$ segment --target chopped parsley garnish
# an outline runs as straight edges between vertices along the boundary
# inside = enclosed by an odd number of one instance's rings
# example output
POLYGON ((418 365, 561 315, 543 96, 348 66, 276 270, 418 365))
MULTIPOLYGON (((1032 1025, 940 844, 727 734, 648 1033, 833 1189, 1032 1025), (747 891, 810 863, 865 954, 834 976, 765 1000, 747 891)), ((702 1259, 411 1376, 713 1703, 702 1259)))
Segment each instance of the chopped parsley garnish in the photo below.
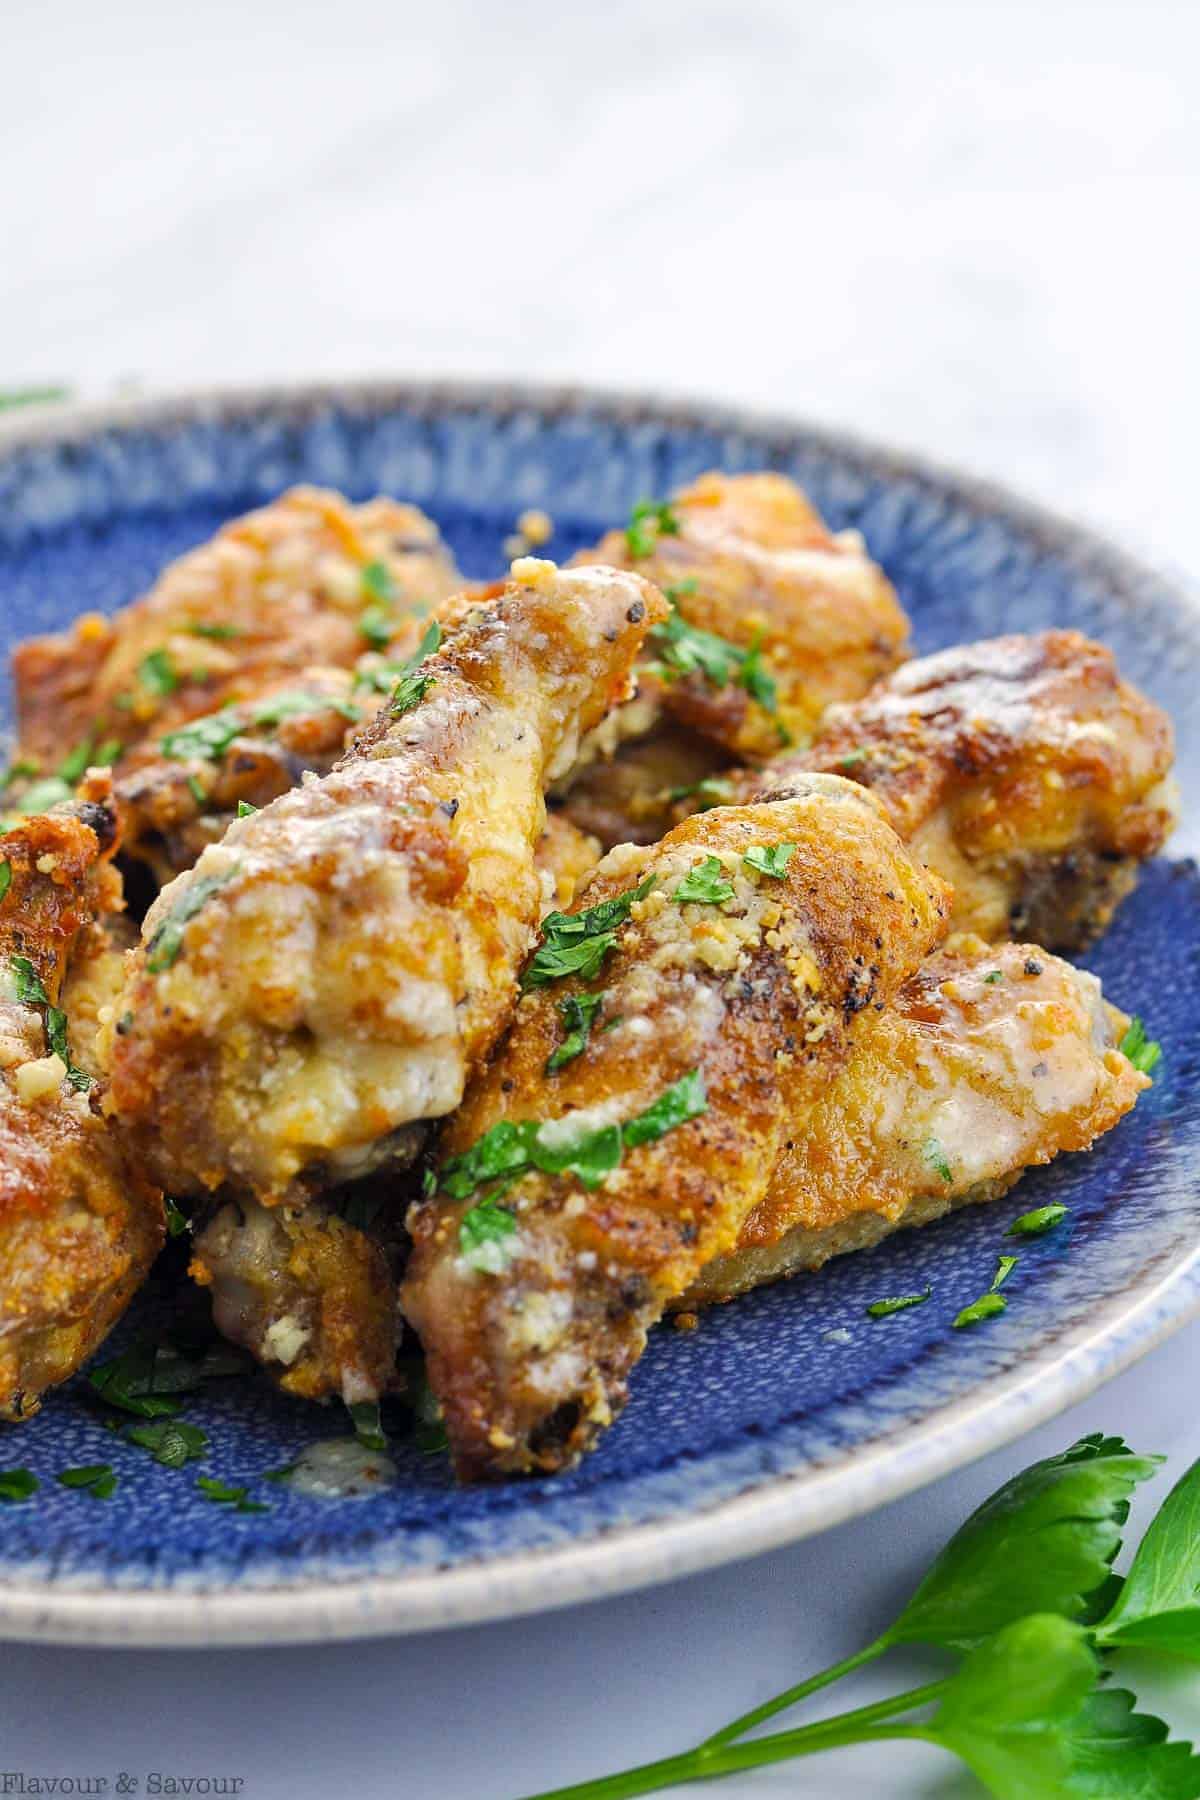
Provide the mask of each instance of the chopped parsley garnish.
POLYGON ((1161 1045, 1156 1041, 1147 1039, 1142 1019, 1135 1015, 1121 1040, 1119 1049, 1139 1072, 1149 1075, 1161 1059, 1161 1045))
POLYGON ((147 653, 138 666, 138 679, 145 691, 163 699, 176 691, 179 685, 179 677, 169 651, 163 647, 147 653))
POLYGON ((766 876, 778 879, 784 878, 792 855, 796 847, 793 842, 781 842, 771 846, 753 845, 747 850, 742 861, 750 868, 766 876))
POLYGON ((867 757, 869 753, 867 747, 857 747, 847 752, 838 759, 838 767, 844 769, 860 765, 867 757))
POLYGON ((659 672, 667 676, 688 676, 698 673, 719 690, 737 679, 744 663, 746 653, 731 641, 689 623, 677 609, 676 595, 686 589, 672 588, 665 591, 672 611, 666 620, 652 628, 649 638, 662 657, 659 672))
POLYGON ((365 565, 361 572, 361 582, 362 590, 369 600, 381 605, 391 604, 396 599, 396 592, 390 571, 384 562, 376 560, 365 565))
POLYGON ((1007 1301, 1003 1295, 994 1291, 989 1291, 961 1310, 952 1322, 954 1329, 962 1329, 1002 1313, 1006 1310, 1007 1301))
POLYGON ((239 798, 237 805, 236 818, 244 818, 255 814, 259 809, 258 807, 239 798))
MULTIPOLYGON (((651 1142, 706 1111, 707 1100, 700 1070, 693 1070, 666 1089, 647 1109, 625 1121, 591 1125, 586 1112, 547 1122, 501 1120, 463 1154, 449 1160, 440 1171, 439 1186, 454 1199, 466 1198, 480 1186, 499 1181, 501 1191, 532 1168, 548 1174, 572 1173, 589 1189, 597 1188, 620 1162, 625 1149, 651 1142)), ((511 1214, 489 1197, 465 1213, 459 1231, 463 1252, 479 1250, 484 1241, 503 1242, 517 1229, 511 1214)), ((496 1250, 485 1252, 489 1260, 495 1260, 496 1250)))
POLYGON ((625 535, 628 553, 633 560, 645 559, 654 554, 660 536, 678 536, 680 531, 679 519, 669 503, 643 499, 633 506, 625 535))
POLYGON ((207 1433, 201 1428, 176 1418, 161 1418, 142 1424, 130 1424, 123 1427, 122 1435, 126 1440, 149 1451, 158 1463, 169 1468, 181 1468, 191 1461, 201 1459, 207 1452, 209 1441, 207 1433))
POLYGON ((577 974, 587 981, 596 975, 605 956, 615 941, 617 931, 628 919, 632 905, 646 896, 655 885, 656 877, 652 874, 637 886, 577 914, 551 912, 542 922, 543 942, 523 971, 520 984, 524 990, 545 985, 566 975, 577 974))
POLYGON ((953 1181, 953 1173, 945 1152, 939 1139, 931 1136, 925 1142, 922 1148, 922 1153, 926 1162, 947 1182, 953 1181))
POLYGON ((247 1486, 231 1486, 216 1478, 200 1476, 196 1478, 196 1486, 206 1500, 216 1504, 228 1505, 237 1513, 261 1513, 271 1510, 264 1503, 249 1501, 247 1486))
POLYGON ((894 1314, 923 1304, 930 1299, 932 1291, 930 1286, 924 1292, 885 1298, 868 1305, 866 1309, 867 1316, 878 1319, 890 1316, 894 1314))
POLYGON ((27 1500, 37 1491, 39 1484, 37 1477, 26 1468, 0 1470, 0 1502, 17 1503, 27 1500))
POLYGON ((512 1243, 517 1231, 517 1222, 511 1213, 491 1200, 485 1199, 474 1206, 464 1214, 459 1226, 459 1249, 463 1260, 476 1272, 498 1274, 506 1267, 515 1247, 512 1243))
POLYGON ((114 737, 106 740, 97 748, 92 757, 92 765, 100 767, 110 767, 116 762, 122 753, 123 747, 122 741, 114 737))
POLYGON ((1036 1236, 1048 1231, 1068 1216, 1068 1208, 1060 1203, 1052 1203, 1023 1214, 1013 1221, 1005 1235, 1014 1236, 1036 1236))
POLYGON ((383 650, 391 640, 393 625, 390 613, 381 605, 372 605, 363 609, 358 621, 358 627, 362 636, 373 649, 383 650))
POLYGON ((389 711, 392 716, 399 717, 416 707, 436 681, 436 675, 421 672, 423 663, 440 648, 442 637, 440 624, 435 620, 429 625, 414 655, 405 663, 399 665, 399 676, 389 703, 389 711))
POLYGON ((24 817, 43 813, 73 797, 73 789, 60 775, 46 776, 31 785, 16 803, 15 810, 24 817))
MULTIPOLYGON (((777 684, 765 667, 762 650, 762 633, 759 629, 744 657, 738 678, 739 684, 768 714, 775 715, 778 709, 778 695, 777 684)), ((793 740, 781 724, 778 728, 781 742, 786 745, 793 740)))
POLYGON ((983 979, 985 984, 991 985, 1003 981, 1003 971, 1000 969, 994 969, 987 974, 983 979))
POLYGON ((991 1285, 991 1291, 998 1291, 1005 1283, 1015 1267, 1019 1259, 1016 1255, 1006 1254, 998 1256, 997 1267, 991 1285))
POLYGON ((186 628, 189 634, 210 640, 219 641, 237 639, 241 634, 240 629, 228 623, 200 621, 189 622, 186 628))
POLYGON ((164 755, 173 760, 196 758, 215 761, 221 758, 240 734, 255 729, 271 731, 292 717, 332 710, 353 724, 362 718, 361 709, 350 701, 309 690, 289 690, 268 698, 255 707, 230 706, 196 719, 163 737, 160 747, 164 755))
POLYGON ((59 1057, 65 1066, 68 1082, 78 1091, 86 1091, 91 1085, 91 1077, 73 1062, 69 1046, 67 1014, 50 1003, 48 995, 33 963, 25 956, 15 955, 9 960, 15 979, 16 997, 21 1004, 45 1007, 45 1032, 49 1051, 59 1057))
POLYGON ((673 802, 695 795, 706 803, 696 811, 703 811, 726 802, 732 798, 732 787, 729 781, 718 777, 706 777, 695 783, 681 786, 669 790, 668 798, 673 802))
POLYGON ((200 1389, 207 1380, 247 1373, 248 1359, 226 1344, 216 1344, 194 1356, 168 1345, 156 1345, 144 1339, 111 1360, 93 1369, 88 1377, 91 1387, 108 1403, 139 1418, 152 1419, 176 1415, 183 1405, 176 1395, 200 1389))
POLYGON ((199 808, 203 809, 207 803, 208 795, 202 784, 196 776, 190 774, 187 778, 187 786, 194 801, 199 808))
POLYGON ((173 966, 181 950, 185 928, 214 894, 236 876, 241 865, 236 865, 216 875, 195 879, 153 934, 149 942, 146 966, 151 973, 158 973, 173 966))
POLYGON ((86 1490, 94 1499, 108 1499, 115 1491, 119 1480, 111 1465, 101 1464, 68 1468, 59 1472, 57 1479, 60 1484, 68 1488, 86 1490))
POLYGON ((369 1450, 382 1452, 388 1447, 383 1427, 378 1399, 349 1404, 348 1409, 358 1443, 369 1450))
POLYGON ((180 1208, 173 1198, 167 1196, 164 1203, 167 1232, 173 1238, 181 1235, 191 1229, 191 1222, 189 1218, 180 1208))
POLYGON ((58 778, 73 787, 83 775, 90 762, 93 743, 93 739, 89 736, 68 753, 57 770, 58 778))
POLYGON ((6 858, 0 861, 0 901, 7 895, 12 881, 12 868, 10 860, 6 858))
POLYGON ((571 996, 559 1003, 559 1013, 565 1035, 561 1044, 552 1052, 545 1065, 545 1073, 552 1074, 580 1055, 586 1047, 596 1014, 602 1005, 605 997, 603 991, 593 994, 583 993, 571 996))
POLYGON ((714 855, 708 855, 690 871, 673 891, 671 898, 678 903, 720 904, 732 898, 734 893, 733 887, 726 877, 724 868, 719 858, 714 855))

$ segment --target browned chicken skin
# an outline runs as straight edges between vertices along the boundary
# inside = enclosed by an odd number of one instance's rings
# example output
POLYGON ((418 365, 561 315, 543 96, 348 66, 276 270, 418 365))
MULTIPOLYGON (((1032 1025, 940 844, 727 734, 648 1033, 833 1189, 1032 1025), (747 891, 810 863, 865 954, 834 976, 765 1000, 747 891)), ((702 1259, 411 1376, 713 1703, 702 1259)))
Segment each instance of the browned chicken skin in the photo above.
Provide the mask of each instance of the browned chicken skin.
POLYGON ((740 797, 784 792, 791 777, 818 769, 840 773, 876 792, 901 836, 955 888, 953 927, 993 940, 1026 936, 1053 949, 1078 949, 1100 933, 1135 880, 1138 863, 1160 849, 1174 822, 1173 732, 1165 713, 1120 677, 1111 652, 1071 630, 979 641, 906 664, 861 701, 831 708, 811 749, 738 776, 730 785, 740 797))
POLYGON ((406 1125, 442 1116, 458 1103, 467 1074, 485 1054, 507 1018, 518 965, 540 913, 541 885, 532 856, 544 822, 543 788, 608 706, 622 698, 646 631, 665 611, 660 595, 641 578, 608 570, 569 570, 526 559, 500 597, 461 605, 438 650, 419 665, 337 768, 234 824, 152 907, 126 989, 126 1018, 114 1038, 110 1102, 142 1159, 176 1192, 202 1194, 222 1187, 288 1203, 370 1168, 406 1125))
MULTIPOLYGON (((410 1212, 414 1249, 401 1296, 405 1313, 420 1334, 460 1475, 468 1479, 565 1466, 586 1450, 624 1402, 627 1377, 656 1318, 715 1256, 732 1249, 778 1155, 784 1123, 812 1104, 845 1058, 857 1014, 889 997, 940 937, 947 903, 941 884, 913 861, 873 806, 850 783, 818 776, 779 804, 722 809, 687 821, 651 851, 625 846, 608 856, 579 900, 578 912, 638 891, 595 969, 528 988, 507 1042, 470 1091, 446 1134, 439 1193, 410 1212), (487 1134, 522 1126, 537 1130, 536 1162, 491 1193, 468 1174, 487 1134), (593 1191, 562 1165, 612 1139, 619 1124, 624 1151, 593 1191), (564 1010, 599 992, 605 997, 577 1054, 555 1064, 569 1024, 564 1010), (792 844, 784 874, 760 876, 744 859, 751 847, 792 844), (687 900, 688 884, 715 900, 687 900)), ((523 978, 537 982, 541 951, 523 978)))
POLYGON ((1083 1150, 1127 1113, 1149 1081, 1116 1048, 1129 1020, 1104 1004, 1097 980, 1033 945, 992 946, 966 937, 931 956, 885 1009, 863 1020, 845 1066, 785 1143, 762 1200, 744 1223, 736 1248, 713 1261, 677 1303, 682 1309, 726 1298, 876 1242, 898 1227, 928 1223, 955 1207, 999 1197, 1031 1166, 1048 1162, 1061 1152, 1083 1150))
POLYGON ((0 1417, 16 1421, 37 1411, 43 1390, 68 1378, 106 1336, 146 1274, 163 1238, 162 1199, 127 1158, 91 1101, 96 1013, 111 991, 119 960, 104 919, 121 905, 120 881, 108 861, 115 844, 115 819, 104 778, 92 778, 76 811, 32 817, 0 838, 0 868, 10 871, 0 909, 0 1287, 0 1417))
POLYGON ((197 716, 260 694, 310 667, 348 667, 387 632, 402 635, 411 616, 451 595, 462 582, 432 523, 416 509, 382 497, 356 507, 334 492, 297 487, 270 505, 225 525, 212 540, 171 564, 148 594, 112 617, 86 613, 65 633, 25 640, 13 655, 20 754, 50 772, 70 748, 88 744, 111 760, 150 738, 157 739, 197 716))

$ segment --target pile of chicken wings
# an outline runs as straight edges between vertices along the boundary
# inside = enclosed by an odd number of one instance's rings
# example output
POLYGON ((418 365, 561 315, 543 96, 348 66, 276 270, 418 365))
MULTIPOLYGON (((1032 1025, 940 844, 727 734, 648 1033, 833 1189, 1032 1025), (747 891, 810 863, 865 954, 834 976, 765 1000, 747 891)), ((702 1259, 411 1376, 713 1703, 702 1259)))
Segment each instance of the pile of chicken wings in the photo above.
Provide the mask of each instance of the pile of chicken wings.
POLYGON ((650 1327, 1006 1191, 1025 1168, 1089 1146, 1132 1107, 1149 1078, 1121 1047, 1130 1023, 1065 956, 1100 933, 1175 820, 1170 721, 1118 673, 1109 650, 1069 630, 1000 637, 914 660, 898 597, 856 532, 832 533, 792 481, 763 473, 705 475, 564 565, 525 555, 491 585, 465 583, 433 524, 412 506, 300 488, 220 531, 114 618, 91 615, 16 650, 17 748, 6 779, 0 855, 0 1418, 23 1420, 94 1351, 140 1285, 163 1242, 165 1197, 191 1221, 190 1276, 210 1292, 214 1323, 294 1395, 358 1404, 398 1389, 401 1347, 418 1338, 460 1477, 472 1481, 569 1467, 619 1413, 650 1327))

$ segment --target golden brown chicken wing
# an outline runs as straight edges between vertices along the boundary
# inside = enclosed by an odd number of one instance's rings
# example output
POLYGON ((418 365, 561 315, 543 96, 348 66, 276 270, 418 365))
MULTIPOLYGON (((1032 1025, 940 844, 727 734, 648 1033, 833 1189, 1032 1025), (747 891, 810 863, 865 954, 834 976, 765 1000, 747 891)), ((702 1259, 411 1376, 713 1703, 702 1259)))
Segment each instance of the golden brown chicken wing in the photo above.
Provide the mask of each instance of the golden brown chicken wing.
POLYGON ((999 1197, 1031 1166, 1048 1162, 1063 1150, 1083 1150, 1127 1113, 1148 1081, 1117 1049, 1128 1020, 1104 1003, 1098 980, 1032 945, 991 946, 968 937, 932 956, 884 1010, 864 1019, 845 1066, 786 1141, 762 1200, 743 1225, 736 1249, 715 1259, 677 1304, 683 1309, 726 1298, 876 1242, 900 1226, 924 1224, 961 1205, 999 1197))
POLYGON ((942 934, 946 900, 940 883, 915 863, 876 810, 851 783, 818 776, 778 804, 722 809, 688 820, 650 851, 624 846, 607 856, 572 915, 550 915, 541 947, 523 972, 525 992, 511 1034, 448 1128, 436 1194, 409 1213, 414 1247, 401 1301, 422 1340, 460 1474, 467 1479, 563 1467, 584 1452, 625 1401, 627 1377, 656 1318, 715 1256, 731 1249, 777 1158, 784 1125, 813 1103, 844 1059, 857 1016, 890 996, 942 934))
POLYGON ((158 738, 199 715, 252 698, 310 666, 348 667, 369 647, 402 635, 412 615, 452 594, 462 583, 434 525, 416 509, 381 497, 357 506, 324 489, 295 488, 270 505, 225 526, 211 541, 171 564, 148 594, 113 617, 84 613, 66 633, 26 640, 13 655, 20 757, 37 763, 43 776, 52 774, 68 750, 83 766, 89 756, 109 763, 149 737, 158 738))
POLYGON ((1166 714, 1119 676, 1111 651, 1070 630, 1006 637, 956 648, 907 664, 861 701, 830 709, 812 748, 731 783, 739 795, 785 792, 791 775, 817 769, 838 772, 873 789, 913 851, 954 885, 953 927, 993 939, 1027 936, 1056 950, 1081 947, 1103 930, 1120 900, 1134 884, 1139 861, 1159 851, 1174 822, 1173 733, 1166 714))
POLYGON ((164 1237, 162 1198, 125 1158, 115 1137, 92 1106, 95 1024, 119 962, 104 920, 121 904, 119 879, 108 863, 115 843, 115 818, 101 777, 74 812, 32 817, 0 838, 0 1244, 0 1417, 16 1421, 37 1411, 43 1391, 71 1375, 109 1332, 147 1271, 164 1237))
POLYGON ((406 1126, 442 1116, 459 1103, 467 1074, 489 1050, 511 1007, 517 970, 540 912, 541 884, 532 854, 544 823, 543 788, 575 754, 579 737, 627 692, 634 658, 665 603, 643 578, 606 569, 559 570, 526 558, 501 595, 450 610, 440 646, 400 679, 386 707, 330 776, 307 783, 240 821, 155 903, 148 914, 113 1043, 110 1102, 138 1153, 175 1193, 204 1194, 224 1186, 272 1202, 298 1203, 312 1191, 365 1172, 396 1147, 406 1126))

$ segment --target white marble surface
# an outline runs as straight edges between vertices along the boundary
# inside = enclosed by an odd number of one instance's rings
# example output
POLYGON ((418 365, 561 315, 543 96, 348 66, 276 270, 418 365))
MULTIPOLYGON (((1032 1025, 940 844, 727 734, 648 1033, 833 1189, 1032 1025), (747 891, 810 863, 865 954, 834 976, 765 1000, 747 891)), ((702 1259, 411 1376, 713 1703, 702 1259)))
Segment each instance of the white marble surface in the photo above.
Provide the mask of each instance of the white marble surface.
MULTIPOLYGON (((1188 76, 1200 47, 1200 13, 1185 0, 975 3, 610 0, 603 6, 354 0, 171 5, 169 0, 10 0, 0 11, 0 386, 58 378, 100 394, 125 379, 156 387, 208 380, 376 372, 531 374, 706 394, 836 421, 988 472, 1104 526, 1156 559, 1196 573, 1194 421, 1198 408, 1200 122, 1188 76)), ((1198 1326, 1054 1427, 862 1523, 747 1565, 636 1597, 477 1632, 335 1650, 159 1655, 12 1649, 0 1657, 0 1764, 32 1773, 240 1774, 246 1799, 499 1800, 673 1749, 870 1634, 964 1511, 1016 1466, 1098 1424, 1185 1461, 1200 1452, 1193 1396, 1198 1326)), ((793 1794, 941 1799, 974 1791, 932 1752, 860 1750, 723 1784, 726 1800, 793 1794)), ((1169 1705, 1200 1731, 1193 1677, 1175 1678, 1169 1705)))

